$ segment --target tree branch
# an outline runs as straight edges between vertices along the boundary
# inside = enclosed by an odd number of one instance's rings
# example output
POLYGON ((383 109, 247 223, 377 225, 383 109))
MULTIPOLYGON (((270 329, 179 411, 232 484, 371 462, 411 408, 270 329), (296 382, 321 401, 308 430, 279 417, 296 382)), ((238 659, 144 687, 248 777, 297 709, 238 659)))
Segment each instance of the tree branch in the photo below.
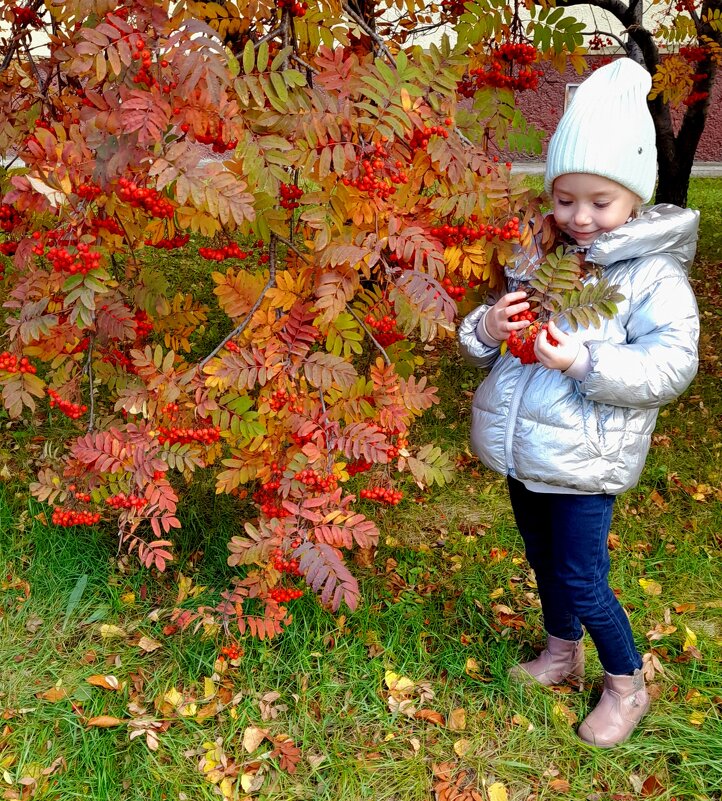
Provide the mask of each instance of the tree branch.
POLYGON ((384 54, 389 61, 395 66, 396 62, 385 42, 368 24, 365 20, 352 9, 345 1, 342 5, 343 11, 347 13, 351 18, 377 45, 380 52, 384 54))
POLYGON ((362 319, 356 314, 352 307, 347 305, 346 307, 349 312, 364 330, 367 335, 378 349, 382 355, 388 367, 392 364, 391 360, 386 351, 383 347, 373 335, 362 319))
POLYGON ((244 331, 251 319, 262 303, 268 290, 275 286, 277 261, 276 254, 276 241, 278 238, 276 234, 271 233, 271 239, 269 245, 269 277, 259 296, 242 322, 235 328, 205 357, 196 365, 196 369, 199 373, 205 365, 225 346, 227 342, 239 335, 244 331))

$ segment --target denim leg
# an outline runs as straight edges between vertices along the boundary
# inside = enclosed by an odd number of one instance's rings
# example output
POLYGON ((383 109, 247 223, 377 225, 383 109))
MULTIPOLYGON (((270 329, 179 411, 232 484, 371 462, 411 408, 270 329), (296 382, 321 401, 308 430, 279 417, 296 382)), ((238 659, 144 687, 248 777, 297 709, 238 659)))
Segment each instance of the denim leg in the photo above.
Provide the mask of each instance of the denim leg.
POLYGON ((517 526, 524 542, 527 559, 534 571, 542 607, 544 627, 548 634, 566 640, 578 640, 584 635, 578 617, 571 613, 566 591, 559 581, 555 568, 553 550, 553 510, 549 501, 554 495, 531 492, 521 482, 509 477, 508 483, 511 502, 517 526))
POLYGON ((579 619, 590 635, 597 649, 602 666, 607 672, 618 675, 630 673, 642 665, 627 616, 608 584, 610 561, 608 546, 608 535, 611 525, 614 496, 604 495, 559 495, 547 495, 554 510, 552 516, 554 531, 552 551, 559 583, 564 589, 569 607, 579 619))

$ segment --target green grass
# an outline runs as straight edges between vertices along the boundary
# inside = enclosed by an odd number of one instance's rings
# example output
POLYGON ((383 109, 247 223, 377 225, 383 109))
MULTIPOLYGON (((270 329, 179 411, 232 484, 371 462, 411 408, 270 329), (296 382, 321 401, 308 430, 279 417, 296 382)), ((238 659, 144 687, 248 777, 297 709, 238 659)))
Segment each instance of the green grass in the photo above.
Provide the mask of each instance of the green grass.
MULTIPOLYGON (((236 572, 226 565, 226 541, 238 530, 247 506, 214 492, 211 479, 200 479, 182 499, 178 563, 164 576, 139 569, 133 558, 118 557, 113 531, 59 529, 43 523, 47 508, 28 499, 23 481, 32 474, 32 464, 18 464, 21 479, 0 483, 0 715, 0 795, 19 791, 20 778, 36 777, 35 798, 141 801, 219 798, 198 767, 198 749, 220 737, 226 755, 241 766, 257 761, 270 769, 256 798, 272 800, 430 801, 433 797, 433 764, 452 761, 473 772, 477 786, 502 781, 510 799, 630 799, 654 775, 660 799, 719 799, 722 782, 722 490, 718 342, 722 312, 719 290, 722 250, 716 244, 721 182, 695 178, 689 201, 702 207, 702 237, 695 279, 703 317, 701 372, 688 393, 660 415, 655 444, 638 487, 618 499, 611 584, 620 591, 641 651, 654 647, 664 672, 654 677, 654 707, 630 742, 608 753, 581 746, 567 717, 582 718, 599 697, 601 669, 589 644, 590 683, 583 691, 566 693, 517 686, 507 681, 508 668, 541 644, 539 605, 501 479, 467 456, 469 404, 480 374, 461 365, 451 344, 431 354, 442 401, 419 426, 419 439, 434 439, 456 455, 461 469, 453 485, 414 497, 378 514, 383 537, 372 568, 356 567, 364 598, 357 612, 332 615, 307 596, 293 603, 294 623, 281 638, 270 643, 247 640, 241 662, 221 676, 213 673, 222 637, 216 632, 163 633, 176 602, 179 571, 204 590, 180 604, 189 609, 217 598, 236 572), (390 711, 385 676, 388 670, 426 684, 434 696, 419 705, 447 716, 458 707, 466 709, 467 728, 461 732, 390 711), (264 745, 250 758, 240 746, 247 726, 288 734, 303 751, 296 774, 280 771, 264 745), (215 676, 214 685, 237 700, 206 720, 181 716, 161 702, 172 687, 196 700, 204 697, 204 679, 215 676), (89 727, 85 721, 100 714, 129 719, 131 702, 146 708, 148 717, 163 723, 158 751, 150 751, 141 737, 130 742, 126 724, 106 729, 89 727), (260 700, 274 690, 285 708, 272 720, 262 721, 260 700), (86 683, 92 674, 111 674, 126 684, 117 692, 86 683), (136 644, 142 635, 156 639, 162 647, 147 654, 136 644), (645 635, 659 625, 676 627, 654 643, 645 635), (698 654, 683 651, 687 628, 696 635, 698 654), (102 625, 122 626, 127 636, 104 638, 102 625), (647 595, 638 579, 656 580, 662 593, 647 595), (42 695, 55 687, 68 695, 54 702, 42 695), (569 792, 554 790, 553 779, 566 779, 569 792), (674 481, 701 493, 696 500, 674 481)), ((16 426, 3 433, 2 451, 17 461, 17 446, 44 432, 16 426)))

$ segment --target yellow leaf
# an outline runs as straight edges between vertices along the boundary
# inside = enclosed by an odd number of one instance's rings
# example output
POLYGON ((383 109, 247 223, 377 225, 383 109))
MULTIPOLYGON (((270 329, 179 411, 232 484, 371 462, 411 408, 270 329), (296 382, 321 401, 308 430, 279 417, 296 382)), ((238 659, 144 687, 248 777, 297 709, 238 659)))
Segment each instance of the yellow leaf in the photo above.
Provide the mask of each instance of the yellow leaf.
POLYGON ((577 722, 577 716, 575 712, 564 704, 559 702, 554 705, 553 710, 554 715, 561 719, 565 720, 570 726, 577 722))
POLYGON ((464 708, 455 708, 450 714, 448 720, 448 728, 452 731, 462 731, 466 729, 466 713, 464 708))
POLYGON ((415 685, 413 681, 406 677, 397 674, 391 671, 386 671, 385 676, 385 682, 387 687, 392 691, 402 693, 412 691, 415 685))
POLYGON ((453 750, 458 756, 462 757, 470 750, 471 746, 471 742, 467 739, 462 738, 453 744, 453 750))
POLYGON ((100 631, 101 637, 108 639, 111 638, 123 638, 127 636, 126 631, 120 627, 112 624, 102 624, 100 627, 100 631))
POLYGON ((183 702, 183 696, 176 688, 172 688, 164 694, 164 700, 172 706, 177 707, 183 702))
POLYGON ((131 606, 135 604, 135 592, 128 592, 120 596, 120 599, 123 604, 131 606))
POLYGON ((640 586, 641 586, 646 594, 654 596, 659 596, 662 592, 662 587, 660 583, 656 581, 644 578, 640 578, 639 581, 640 586))
POLYGON ((495 782, 487 788, 487 790, 489 801, 507 801, 508 795, 505 785, 499 782, 495 782))
POLYGON ((242 789, 247 793, 251 791, 255 777, 255 773, 245 773, 241 775, 240 782, 242 789))
POLYGON ((110 690, 117 690, 121 688, 121 685, 118 679, 113 675, 99 675, 98 674, 89 676, 86 680, 89 684, 110 690))
POLYGON ((231 778, 225 777, 218 786, 222 793, 223 797, 229 799, 233 798, 233 782, 231 778))
POLYGON ((697 636, 695 632, 689 628, 690 627, 685 626, 685 630, 686 636, 683 646, 683 652, 691 648, 695 648, 697 645, 697 636))
POLYGON ((489 594, 489 598, 493 600, 494 599, 501 597, 504 593, 505 592, 503 588, 499 587, 494 590, 490 593, 489 594))
POLYGON ((706 718, 706 712, 699 710, 697 710, 690 715, 689 722, 693 725, 698 726, 702 726, 706 718))

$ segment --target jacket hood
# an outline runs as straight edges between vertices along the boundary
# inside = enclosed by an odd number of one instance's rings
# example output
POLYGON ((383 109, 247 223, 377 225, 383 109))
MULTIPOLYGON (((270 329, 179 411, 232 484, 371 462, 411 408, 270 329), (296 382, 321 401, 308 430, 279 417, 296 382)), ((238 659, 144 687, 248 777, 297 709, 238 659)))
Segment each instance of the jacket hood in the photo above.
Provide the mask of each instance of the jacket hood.
POLYGON ((695 256, 699 218, 699 211, 681 208, 670 204, 661 204, 643 209, 640 216, 622 226, 602 235, 592 243, 587 254, 587 260, 604 267, 620 261, 662 254, 673 256, 679 261, 687 274, 695 256))

